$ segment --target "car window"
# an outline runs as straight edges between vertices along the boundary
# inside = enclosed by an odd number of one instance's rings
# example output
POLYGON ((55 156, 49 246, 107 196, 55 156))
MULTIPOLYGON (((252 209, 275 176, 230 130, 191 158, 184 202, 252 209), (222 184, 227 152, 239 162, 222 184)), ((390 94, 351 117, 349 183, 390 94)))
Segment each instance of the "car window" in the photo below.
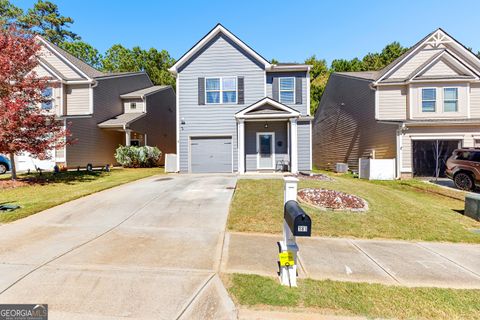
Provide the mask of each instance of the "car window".
POLYGON ((480 162, 480 152, 472 152, 471 156, 470 161, 479 162, 480 162))
POLYGON ((459 160, 469 160, 470 156, 470 152, 466 151, 459 151, 457 154, 457 155, 456 159, 459 160))

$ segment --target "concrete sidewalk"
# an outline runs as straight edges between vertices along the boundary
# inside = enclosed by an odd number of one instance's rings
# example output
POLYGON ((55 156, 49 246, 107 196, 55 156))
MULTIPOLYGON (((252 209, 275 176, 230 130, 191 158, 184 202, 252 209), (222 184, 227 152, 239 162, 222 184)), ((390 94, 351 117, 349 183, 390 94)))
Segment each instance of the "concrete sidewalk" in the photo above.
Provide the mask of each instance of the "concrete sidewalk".
MULTIPOLYGON (((300 256, 300 268, 299 277, 305 277, 322 280, 327 279, 345 281, 379 283, 391 285, 399 285, 411 287, 438 287, 480 289, 480 245, 448 243, 366 240, 339 238, 325 238, 313 237, 299 239, 300 256)), ((278 269, 278 250, 277 241, 281 240, 281 236, 238 233, 230 233, 226 235, 222 265, 222 271, 229 273, 250 273, 276 277, 278 269)))

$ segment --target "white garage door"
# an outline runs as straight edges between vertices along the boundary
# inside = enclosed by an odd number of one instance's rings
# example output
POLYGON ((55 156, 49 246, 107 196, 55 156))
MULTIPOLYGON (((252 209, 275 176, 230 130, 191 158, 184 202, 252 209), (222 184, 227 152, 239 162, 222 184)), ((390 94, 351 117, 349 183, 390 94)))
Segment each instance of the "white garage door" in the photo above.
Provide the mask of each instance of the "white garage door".
POLYGON ((190 152, 191 150, 190 164, 192 173, 228 173, 232 172, 232 141, 231 137, 192 137, 190 141, 190 152))

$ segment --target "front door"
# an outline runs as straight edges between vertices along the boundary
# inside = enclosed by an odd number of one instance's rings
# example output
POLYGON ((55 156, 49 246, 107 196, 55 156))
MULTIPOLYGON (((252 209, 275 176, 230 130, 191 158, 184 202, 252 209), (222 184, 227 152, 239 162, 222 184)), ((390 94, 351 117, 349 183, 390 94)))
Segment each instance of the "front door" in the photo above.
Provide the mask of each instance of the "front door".
POLYGON ((257 132, 257 169, 275 169, 274 156, 274 132, 257 132))

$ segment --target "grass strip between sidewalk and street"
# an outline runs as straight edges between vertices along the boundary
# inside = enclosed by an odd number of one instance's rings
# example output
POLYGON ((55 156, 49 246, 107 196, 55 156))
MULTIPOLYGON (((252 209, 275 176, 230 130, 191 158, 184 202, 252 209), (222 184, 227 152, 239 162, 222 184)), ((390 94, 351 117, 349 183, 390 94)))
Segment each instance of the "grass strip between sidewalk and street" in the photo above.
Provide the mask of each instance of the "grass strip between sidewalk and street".
MULTIPOLYGON (((451 190, 416 180, 386 181, 374 181, 362 180, 346 175, 337 175, 328 173, 335 181, 300 180, 298 188, 320 188, 341 191, 361 197, 368 202, 369 210, 365 212, 327 211, 301 204, 312 219, 312 235, 331 237, 350 237, 374 239, 389 239, 480 243, 480 223, 461 214, 464 208, 464 192, 451 190)), ((228 224, 228 230, 239 232, 269 233, 278 234, 282 232, 283 210, 283 181, 279 179, 239 179, 231 206, 228 224)))
MULTIPOLYGON (((9 204, 18 205, 22 208, 9 212, 0 212, 0 223, 10 222, 22 218, 75 199, 123 184, 150 176, 164 173, 164 168, 136 168, 134 169, 121 168, 117 169, 113 169, 109 172, 101 171, 95 171, 91 172, 83 171, 74 171, 62 172, 55 174, 49 172, 43 173, 41 177, 37 173, 28 175, 24 174, 19 176, 19 182, 23 185, 13 188, 8 188, 0 189, 0 204, 9 204)), ((6 184, 8 176, 4 176, 0 181, 6 184)))
POLYGON ((237 305, 265 309, 286 308, 295 311, 305 311, 341 315, 405 319, 480 319, 480 290, 470 290, 435 288, 414 288, 363 283, 343 282, 324 280, 299 279, 298 288, 291 288, 280 285, 277 279, 256 275, 234 274, 224 274, 223 278, 227 288, 237 305))

